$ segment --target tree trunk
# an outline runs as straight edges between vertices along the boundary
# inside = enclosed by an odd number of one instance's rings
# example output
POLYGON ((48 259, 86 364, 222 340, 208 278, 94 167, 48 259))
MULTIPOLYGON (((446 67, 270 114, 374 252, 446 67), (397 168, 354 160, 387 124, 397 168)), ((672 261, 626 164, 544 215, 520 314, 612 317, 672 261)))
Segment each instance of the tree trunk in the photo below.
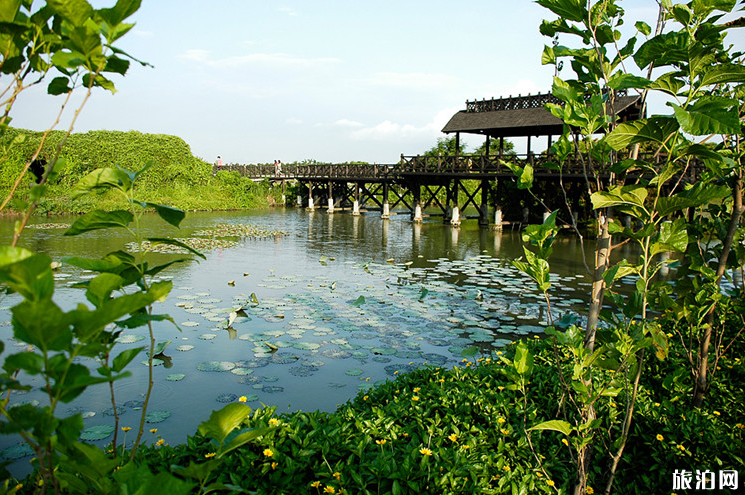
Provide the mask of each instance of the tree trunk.
POLYGON ((598 222, 599 231, 595 255, 595 263, 591 296, 591 301, 588 316, 587 326, 585 332, 585 347, 591 351, 594 350, 595 336, 597 325, 599 321, 600 312, 603 302, 604 292, 606 287, 603 275, 608 267, 611 250, 611 237, 608 227, 608 218, 603 212, 599 213, 598 222))

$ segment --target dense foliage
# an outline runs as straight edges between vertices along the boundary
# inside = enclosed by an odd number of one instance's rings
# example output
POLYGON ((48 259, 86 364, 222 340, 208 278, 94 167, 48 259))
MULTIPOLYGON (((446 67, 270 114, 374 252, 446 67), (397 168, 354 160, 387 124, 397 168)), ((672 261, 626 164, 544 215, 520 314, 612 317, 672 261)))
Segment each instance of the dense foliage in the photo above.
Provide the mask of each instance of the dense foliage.
MULTIPOLYGON (((139 196, 150 201, 157 201, 188 210, 207 210, 253 208, 281 202, 281 191, 274 191, 269 183, 256 183, 234 172, 222 171, 213 176, 213 165, 192 155, 190 148, 183 140, 175 136, 146 134, 135 131, 92 131, 73 134, 66 138, 64 132, 52 132, 46 139, 38 159, 51 163, 61 141, 67 139, 60 153, 61 164, 57 167, 58 179, 48 184, 49 192, 39 203, 36 213, 77 213, 89 211, 93 205, 111 209, 122 205, 120 199, 106 193, 101 197, 70 202, 69 190, 86 174, 98 168, 119 166, 138 170, 151 163, 138 184, 139 196)), ((23 141, 14 145, 0 173, 0 193, 6 194, 40 143, 44 133, 12 129, 8 129, 4 141, 9 143, 24 135, 23 141)), ((36 178, 29 174, 24 179, 25 189, 21 190, 21 198, 26 197, 36 178)))

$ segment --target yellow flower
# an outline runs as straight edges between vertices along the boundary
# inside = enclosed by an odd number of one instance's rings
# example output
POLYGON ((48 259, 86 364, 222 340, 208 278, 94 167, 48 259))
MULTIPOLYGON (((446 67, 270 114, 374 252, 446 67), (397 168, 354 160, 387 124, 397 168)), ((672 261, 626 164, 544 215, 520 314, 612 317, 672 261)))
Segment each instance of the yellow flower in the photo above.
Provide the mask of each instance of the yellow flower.
POLYGON ((159 439, 156 443, 157 446, 161 446, 165 443, 164 439, 160 438, 162 439, 159 439))
POLYGON ((421 390, 420 387, 415 387, 413 390, 414 393, 418 393, 421 390))
POLYGON ((437 380, 441 383, 445 383, 445 380, 441 378, 442 379, 437 380))
POLYGON ((506 435, 510 433, 509 430, 503 429, 499 430, 504 434, 506 435))
POLYGON ((278 465, 278 463, 276 462, 272 462, 271 465, 272 470, 275 470, 278 465))
POLYGON ((502 468, 502 469, 507 472, 510 471, 510 467, 506 465, 502 468))
POLYGON ((124 432, 127 432, 131 430, 133 428, 129 427, 123 427, 120 429, 124 432))
POLYGON ((154 434, 159 430, 156 428, 152 428, 154 429, 150 429, 149 431, 154 434))
POLYGON ((247 401, 247 397, 246 396, 242 396, 238 398, 238 401, 244 403, 248 402, 247 401))
POLYGON ((279 421, 275 418, 271 418, 268 422, 269 425, 272 426, 277 426, 279 425, 279 421))
POLYGON ((500 417, 497 420, 497 421, 499 424, 503 424, 507 421, 504 418, 500 417))
POLYGON ((364 380, 367 382, 369 382, 370 381, 370 377, 368 377, 364 380))
POLYGON ((338 481, 339 481, 341 477, 341 473, 339 472, 334 472, 332 476, 338 481))
POLYGON ((423 448, 419 450, 420 453, 425 456, 432 456, 433 452, 429 449, 427 448, 423 448))
POLYGON ((468 445, 463 445, 462 448, 468 450, 466 449, 470 449, 470 446, 468 445))
POLYGON ((469 359, 465 358, 461 361, 464 363, 468 362, 468 360, 469 359))
POLYGON ((263 450, 263 453, 265 457, 272 457, 274 454, 272 450, 268 448, 267 448, 263 450))
POLYGON ((412 399, 412 401, 419 401, 419 397, 417 396, 413 396, 412 399))
POLYGON ((719 412, 715 410, 714 412, 713 410, 713 414, 717 416, 720 416, 721 415, 720 412, 719 412))
POLYGON ((660 403, 656 402, 652 405, 654 405, 654 407, 660 407, 660 403))
POLYGON ((498 386, 498 389, 499 391, 503 391, 505 387, 503 386, 498 386))
POLYGON ((456 442, 458 437, 457 436, 456 434, 450 434, 447 438, 453 442, 456 442))
POLYGON ((380 440, 376 440, 376 444, 380 445, 384 445, 388 442, 387 441, 386 439, 382 439, 380 440))
POLYGON ((656 437, 656 438, 658 441, 662 441, 664 438, 661 434, 657 434, 656 437))
POLYGON ((562 438, 561 442, 567 446, 569 445, 569 444, 566 438, 562 438))
POLYGON ((553 487, 555 484, 556 483, 551 480, 546 480, 547 485, 553 487))
POLYGON ((542 473, 538 472, 536 474, 537 477, 541 477, 543 476, 542 473))
POLYGON ((745 425, 744 425, 740 423, 739 423, 735 425, 736 428, 741 429, 745 429, 745 425))
POLYGON ((369 397, 370 396, 365 395, 363 398, 363 400, 367 401, 369 397))
POLYGON ((335 488, 329 485, 324 488, 324 493, 332 494, 336 493, 335 488))
POLYGON ((203 457, 210 459, 208 458, 212 458, 215 457, 216 453, 212 452, 213 453, 208 453, 203 457))
POLYGON ((396 375, 400 372, 398 371, 396 371, 395 370, 394 375, 396 375))
POLYGON ((682 445, 677 445, 677 448, 682 451, 685 451, 685 447, 682 445))
POLYGON ((587 485, 586 492, 589 495, 593 495, 594 493, 594 489, 592 487, 588 486, 587 485))
POLYGON ((316 488, 320 487, 320 481, 315 481, 311 483, 310 486, 316 488))

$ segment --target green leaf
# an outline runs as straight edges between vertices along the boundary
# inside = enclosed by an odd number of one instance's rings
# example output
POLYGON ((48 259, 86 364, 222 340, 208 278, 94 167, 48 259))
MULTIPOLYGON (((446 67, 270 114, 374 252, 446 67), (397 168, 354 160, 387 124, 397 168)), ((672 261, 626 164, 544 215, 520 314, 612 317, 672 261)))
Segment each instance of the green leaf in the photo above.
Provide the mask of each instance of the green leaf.
POLYGON ((218 453, 216 457, 219 458, 255 439, 265 435, 271 432, 273 428, 266 427, 264 428, 252 429, 242 432, 230 440, 227 445, 223 446, 218 453))
POLYGON ((108 255, 104 258, 99 260, 79 257, 62 257, 61 262, 87 270, 98 272, 114 272, 122 266, 122 261, 119 257, 112 255, 108 255))
POLYGON ((684 219, 678 219, 673 222, 666 222, 662 223, 657 241, 653 243, 650 248, 650 257, 662 252, 673 251, 680 253, 685 252, 688 244, 688 237, 686 227, 686 223, 684 219))
POLYGON ((132 181, 126 173, 116 168, 102 168, 93 171, 81 179, 74 188, 71 194, 72 200, 98 189, 118 189, 124 192, 128 192, 132 186, 132 181))
POLYGON ((612 75, 607 82, 607 86, 613 89, 646 88, 653 84, 648 79, 619 71, 612 75))
POLYGON ((677 132, 679 125, 675 118, 660 116, 654 116, 647 119, 641 119, 636 121, 620 123, 605 139, 605 143, 616 150, 620 150, 637 143, 652 142, 662 144, 666 142, 671 134, 677 132))
POLYGON ((649 89, 661 91, 672 96, 677 96, 681 89, 685 86, 685 82, 677 77, 676 73, 672 72, 670 73, 666 73, 662 75, 657 79, 651 82, 649 89))
POLYGON ((87 1, 83 0, 47 0, 47 5, 57 14, 77 27, 83 26, 93 13, 93 9, 87 1))
POLYGON ((709 182, 699 182, 689 189, 670 197, 662 197, 658 198, 657 207, 657 211, 660 216, 666 216, 677 211, 692 207, 697 207, 728 196, 732 193, 726 186, 719 186, 709 182))
POLYGON ((639 68, 643 69, 652 63, 657 67, 678 63, 683 63, 688 61, 690 38, 686 32, 678 32, 674 31, 672 32, 658 35, 645 42, 637 51, 633 57, 639 68))
POLYGON ((185 217, 186 215, 184 211, 179 209, 159 204, 151 203, 147 203, 147 206, 154 208, 160 217, 165 221, 174 226, 178 228, 181 222, 185 217))
POLYGON ((705 86, 716 84, 737 83, 741 83, 745 82, 745 66, 737 64, 718 64, 706 70, 701 80, 701 84, 705 86))
POLYGON ((461 357, 472 357, 479 353, 479 348, 475 346, 470 346, 461 351, 461 357))
POLYGON ((641 33, 646 36, 648 36, 651 34, 651 30, 650 26, 646 23, 642 21, 637 21, 635 24, 636 29, 641 33))
POLYGON ((113 8, 101 9, 96 12, 111 25, 114 26, 119 24, 136 12, 140 8, 141 0, 118 0, 113 8))
POLYGON ((355 307, 359 307, 366 302, 365 297, 362 295, 360 295, 355 301, 350 304, 355 307))
POLYGON ((47 88, 47 93, 54 96, 69 93, 72 89, 69 84, 69 79, 65 77, 55 77, 49 84, 47 88))
POLYGON ((594 209, 616 207, 622 212, 628 213, 641 220, 646 221, 649 214, 644 207, 644 203, 648 193, 646 188, 641 185, 630 185, 621 187, 612 187, 607 191, 599 191, 592 194, 591 199, 594 209))
POLYGON ((571 424, 565 421, 559 420, 551 420, 543 422, 528 429, 529 431, 540 430, 549 430, 556 431, 562 433, 568 437, 571 433, 572 429, 571 424))
POLYGON ((5 284, 28 300, 37 301, 50 299, 54 290, 54 280, 51 268, 51 260, 48 256, 40 254, 33 254, 24 249, 4 246, 0 248, 0 282, 5 284))
POLYGON ((103 273, 90 280, 86 292, 86 297, 90 302, 96 306, 99 306, 110 299, 112 292, 121 288, 124 281, 124 279, 117 275, 109 273, 103 273))
POLYGON ((9 23, 15 20, 16 14, 19 12, 21 4, 21 0, 7 0, 7 1, 0 3, 0 22, 5 22, 9 23))
POLYGON ((201 434, 216 441, 221 446, 226 438, 235 428, 239 427, 252 411, 250 407, 241 403, 231 403, 219 410, 213 411, 208 420, 203 422, 199 425, 198 430, 201 434))
POLYGON ((126 228, 133 219, 133 215, 129 212, 125 210, 115 210, 110 212, 106 212, 101 210, 94 210, 75 221, 72 225, 63 235, 68 236, 72 236, 91 231, 110 228, 126 228))
POLYGON ((676 119, 679 123, 681 128, 687 133, 695 135, 726 134, 739 134, 741 126, 737 109, 730 106, 719 100, 705 100, 700 101, 686 109, 673 103, 668 103, 673 107, 676 119))
POLYGON ((128 349, 122 352, 113 359, 112 366, 112 370, 118 373, 122 371, 145 347, 137 347, 139 348, 128 349))
POLYGON ((538 4, 551 11, 561 18, 577 22, 583 21, 587 15, 587 10, 585 7, 585 2, 582 0, 536 0, 538 4))
POLYGON ((30 375, 36 375, 42 372, 44 368, 44 357, 33 352, 22 352, 7 356, 2 368, 10 374, 12 374, 19 370, 22 370, 30 375))
POLYGON ((527 377, 532 373, 533 367, 533 357, 528 348, 523 342, 520 342, 516 349, 514 360, 515 371, 519 374, 527 377))

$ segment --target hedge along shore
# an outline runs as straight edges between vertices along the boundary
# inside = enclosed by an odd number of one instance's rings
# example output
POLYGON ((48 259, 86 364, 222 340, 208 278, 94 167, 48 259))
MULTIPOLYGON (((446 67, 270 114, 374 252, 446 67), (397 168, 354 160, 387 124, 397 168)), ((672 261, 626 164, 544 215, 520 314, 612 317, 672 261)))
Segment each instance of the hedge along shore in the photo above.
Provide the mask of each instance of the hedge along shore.
MULTIPOLYGON (((122 199, 108 193, 72 201, 69 194, 75 184, 88 173, 98 168, 120 166, 131 171, 138 171, 152 160, 152 165, 144 174, 139 184, 138 196, 140 200, 165 204, 185 210, 237 210, 272 206, 281 202, 282 190, 276 190, 267 182, 256 183, 235 173, 224 171, 213 176, 212 164, 194 156, 188 144, 179 137, 160 134, 147 134, 136 131, 110 131, 101 130, 70 134, 59 157, 64 160, 59 169, 59 178, 52 183, 36 210, 36 215, 66 214, 84 213, 91 210, 95 201, 96 208, 113 209, 123 206, 122 199)), ((24 139, 21 143, 16 142, 7 154, 0 169, 0 194, 6 198, 19 174, 40 143, 43 132, 9 129, 0 145, 7 151, 13 139, 24 139)), ((54 130, 47 139, 39 158, 50 162, 65 133, 54 130)), ((25 200, 36 178, 30 171, 23 179, 21 186, 14 196, 14 200, 25 200)), ((12 208, 4 213, 12 215, 23 208, 12 208)))

